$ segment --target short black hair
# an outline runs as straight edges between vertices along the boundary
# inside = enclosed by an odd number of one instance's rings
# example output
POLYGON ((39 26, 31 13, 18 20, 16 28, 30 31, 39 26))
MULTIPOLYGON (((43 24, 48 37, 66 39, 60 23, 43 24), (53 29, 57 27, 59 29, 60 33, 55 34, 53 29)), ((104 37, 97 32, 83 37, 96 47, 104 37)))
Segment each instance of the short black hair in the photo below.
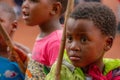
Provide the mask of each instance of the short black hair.
POLYGON ((8 13, 10 15, 8 19, 10 19, 12 21, 16 20, 16 15, 13 9, 10 5, 5 2, 0 2, 0 7, 3 11, 4 12, 8 13))
POLYGON ((112 36, 113 36, 114 39, 115 36, 117 27, 116 22, 116 18, 112 10, 106 6, 101 3, 97 2, 84 2, 86 3, 81 3, 77 5, 77 6, 73 11, 70 16, 72 18, 76 20, 79 19, 87 19, 93 21, 94 25, 99 29, 100 29, 103 35, 112 36))

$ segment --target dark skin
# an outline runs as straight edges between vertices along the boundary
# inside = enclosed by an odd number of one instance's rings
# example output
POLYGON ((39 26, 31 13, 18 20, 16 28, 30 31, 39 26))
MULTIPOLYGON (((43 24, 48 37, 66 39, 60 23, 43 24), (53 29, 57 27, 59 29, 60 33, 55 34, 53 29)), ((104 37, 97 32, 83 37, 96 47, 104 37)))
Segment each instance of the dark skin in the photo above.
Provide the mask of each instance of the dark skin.
POLYGON ((60 24, 59 19, 61 12, 62 8, 61 3, 57 2, 54 2, 54 0, 38 0, 34 1, 30 0, 24 0, 22 7, 23 17, 24 20, 26 24, 30 26, 39 25, 40 31, 41 29, 41 33, 40 37, 44 37, 51 33, 52 32, 56 30, 60 30, 61 28, 60 24))
POLYGON ((47 26, 46 24, 41 26, 40 27, 41 33, 40 37, 43 37, 48 35, 52 32, 56 30, 58 30, 62 29, 61 24, 60 25, 59 20, 51 20, 48 24, 47 22, 47 26), (49 26, 48 27, 48 25, 49 25, 49 26), (43 27, 42 28, 42 26, 43 26, 43 27))
POLYGON ((113 38, 110 36, 103 35, 100 30, 100 29, 97 28, 92 21, 88 20, 82 19, 75 20, 71 18, 68 19, 66 34, 67 39, 66 40, 66 48, 68 56, 72 63, 75 67, 79 67, 83 69, 85 72, 85 74, 87 70, 90 65, 97 65, 101 72, 103 71, 104 66, 103 59, 104 53, 110 49, 112 45, 113 41, 113 38))

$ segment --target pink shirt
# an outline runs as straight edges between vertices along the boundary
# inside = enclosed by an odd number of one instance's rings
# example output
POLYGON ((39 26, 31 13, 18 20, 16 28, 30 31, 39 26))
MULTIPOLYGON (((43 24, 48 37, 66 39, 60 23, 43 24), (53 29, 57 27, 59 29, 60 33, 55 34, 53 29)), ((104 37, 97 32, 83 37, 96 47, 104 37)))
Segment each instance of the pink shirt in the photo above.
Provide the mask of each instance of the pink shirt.
POLYGON ((62 35, 62 30, 57 30, 53 32, 49 35, 41 39, 37 39, 34 45, 32 53, 32 59, 33 59, 47 66, 51 66, 54 62, 58 56, 59 49, 62 35))

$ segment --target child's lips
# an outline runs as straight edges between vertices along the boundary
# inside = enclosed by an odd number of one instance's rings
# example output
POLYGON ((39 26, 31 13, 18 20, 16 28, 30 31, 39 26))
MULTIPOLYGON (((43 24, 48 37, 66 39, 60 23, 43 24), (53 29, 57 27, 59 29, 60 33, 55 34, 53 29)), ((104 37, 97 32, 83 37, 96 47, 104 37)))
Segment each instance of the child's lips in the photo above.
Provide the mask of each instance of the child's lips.
POLYGON ((75 61, 79 61, 81 58, 77 56, 72 56, 71 55, 70 60, 75 61))
POLYGON ((28 19, 29 16, 24 16, 22 17, 24 20, 28 19))
POLYGON ((22 18, 25 20, 29 18, 29 14, 23 14, 22 18))
POLYGON ((24 19, 28 19, 29 17, 29 13, 27 11, 23 11, 23 15, 22 18, 24 19))

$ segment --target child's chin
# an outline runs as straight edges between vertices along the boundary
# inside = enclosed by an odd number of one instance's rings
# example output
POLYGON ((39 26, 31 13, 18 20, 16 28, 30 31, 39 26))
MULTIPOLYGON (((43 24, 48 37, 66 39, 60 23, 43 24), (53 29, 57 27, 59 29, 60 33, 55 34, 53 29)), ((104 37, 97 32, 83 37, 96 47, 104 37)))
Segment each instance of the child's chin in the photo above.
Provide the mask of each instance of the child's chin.
POLYGON ((76 67, 80 67, 80 65, 75 63, 71 63, 76 67))
POLYGON ((77 63, 73 63, 72 61, 72 64, 76 67, 80 67, 81 68, 85 66, 77 63))
POLYGON ((25 23, 29 26, 34 26, 36 25, 29 22, 25 21, 25 23))

